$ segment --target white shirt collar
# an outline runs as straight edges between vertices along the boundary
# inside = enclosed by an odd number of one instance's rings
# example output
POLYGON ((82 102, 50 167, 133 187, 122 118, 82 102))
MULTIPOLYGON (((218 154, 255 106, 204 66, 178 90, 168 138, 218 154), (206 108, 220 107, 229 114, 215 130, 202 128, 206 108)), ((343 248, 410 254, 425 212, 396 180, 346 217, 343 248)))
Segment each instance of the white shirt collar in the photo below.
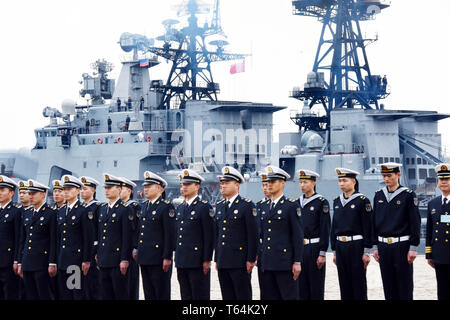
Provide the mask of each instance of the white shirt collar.
POLYGON ((446 197, 443 195, 442 196, 441 202, 443 205, 444 201, 444 198, 448 198, 447 199, 447 203, 450 203, 450 195, 449 195, 446 197))
POLYGON ((186 202, 188 205, 189 206, 192 204, 197 197, 199 195, 197 195, 195 196, 189 200, 186 200, 186 202))
POLYGON ((235 199, 239 196, 239 193, 236 194, 236 195, 229 199, 226 200, 229 201, 229 206, 230 208, 233 203, 234 203, 235 199))
POLYGON ((12 202, 11 199, 8 203, 7 202, 5 206, 1 206, 0 204, 0 208, 3 209, 4 209, 12 202))
POLYGON ((278 202, 284 195, 282 194, 279 198, 275 199, 272 199, 272 203, 274 203, 276 205, 278 202))
POLYGON ((115 203, 109 204, 108 202, 109 208, 111 208, 112 209, 116 203, 120 200, 120 196, 116 201, 113 202, 115 203))
MULTIPOLYGON (((35 212, 39 212, 41 208, 45 205, 45 202, 43 202, 43 204, 36 210, 35 208, 34 211, 35 212)), ((34 209, 34 205, 33 207, 34 209)))
POLYGON ((71 211, 76 204, 77 204, 78 200, 77 198, 76 201, 74 201, 70 206, 67 202, 67 206, 71 211))

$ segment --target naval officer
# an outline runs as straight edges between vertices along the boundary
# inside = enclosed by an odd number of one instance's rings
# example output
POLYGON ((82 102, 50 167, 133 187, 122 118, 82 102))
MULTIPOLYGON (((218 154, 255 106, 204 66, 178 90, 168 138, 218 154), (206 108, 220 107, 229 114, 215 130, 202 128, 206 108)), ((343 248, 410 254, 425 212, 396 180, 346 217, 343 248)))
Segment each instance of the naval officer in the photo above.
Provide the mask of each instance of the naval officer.
MULTIPOLYGON (((30 203, 30 197, 28 191, 28 181, 26 180, 22 180, 20 181, 19 182, 19 201, 22 206, 23 206, 21 216, 21 223, 22 221, 22 216, 24 211, 31 207, 32 207, 30 203)), ((26 300, 26 293, 23 278, 19 276, 19 300, 26 300)))
POLYGON ((143 204, 142 213, 139 218, 138 237, 137 251, 135 255, 141 270, 144 294, 146 300, 170 300, 171 290, 172 262, 174 248, 175 232, 175 210, 172 204, 168 201, 164 199, 164 190, 168 184, 163 178, 150 171, 144 172, 144 192, 147 199, 143 204))
POLYGON ((239 171, 230 166, 225 166, 222 170, 222 175, 218 176, 220 183, 220 190, 224 199, 217 203, 215 219, 216 227, 215 261, 223 300, 252 300, 251 273, 256 263, 258 239, 257 220, 256 222, 257 211, 255 206, 249 199, 243 198, 239 195, 239 186, 246 181, 239 171))
POLYGON ((30 194, 30 202, 33 207, 24 211, 21 227, 20 246, 20 254, 18 255, 19 269, 19 274, 23 277, 25 286, 26 296, 27 300, 51 300, 50 279, 56 276, 57 271, 56 242, 56 213, 45 201, 48 187, 34 180, 28 180, 28 191, 30 194))
POLYGON ((262 270, 260 262, 259 263, 262 252, 262 233, 261 224, 262 216, 269 212, 270 207, 267 203, 270 198, 270 193, 268 187, 267 173, 262 171, 261 175, 261 185, 262 191, 264 195, 264 198, 260 200, 256 203, 257 215, 258 240, 257 253, 257 260, 258 280, 260 291, 260 301, 262 298, 263 287, 262 274, 262 270))
POLYGON ((301 218, 304 231, 304 251, 302 269, 299 279, 299 294, 300 300, 324 300, 326 253, 329 245, 330 227, 331 221, 329 211, 329 203, 324 197, 316 192, 316 181, 321 175, 311 170, 303 169, 299 171, 300 187, 303 194, 298 198, 302 213, 301 218))
POLYGON ((12 201, 15 191, 19 186, 15 181, 3 175, 0 175, 0 263, 0 300, 19 300, 19 282, 17 257, 19 244, 21 219, 22 215, 22 205, 13 203, 12 201))
POLYGON ((54 210, 57 210, 65 206, 64 190, 63 189, 62 184, 60 180, 53 180, 52 182, 52 186, 53 200, 55 203, 55 205, 53 207, 54 210))
POLYGON ((375 260, 379 262, 383 285, 384 292, 386 300, 413 300, 413 262, 416 257, 417 246, 420 244, 420 236, 421 220, 418 205, 418 199, 413 191, 400 185, 400 170, 401 164, 389 162, 381 165, 381 173, 386 186, 376 192, 373 202, 373 211, 374 243, 378 244, 373 253, 375 260))
POLYGON ((333 261, 337 266, 341 297, 342 300, 367 300, 367 293, 366 270, 367 266, 370 262, 370 251, 373 242, 372 237, 372 207, 369 199, 359 192, 359 184, 357 178, 358 172, 345 168, 336 168, 339 182, 339 186, 343 193, 339 196, 335 198, 333 203, 334 209, 331 231, 331 247, 334 253, 333 261))
POLYGON ((429 265, 435 269, 437 284, 437 292, 438 300, 450 300, 450 221, 450 164, 438 164, 435 168, 438 178, 438 187, 443 194, 433 199, 428 203, 427 216, 426 239, 426 257, 429 265))
POLYGON ((24 208, 28 208, 30 205, 30 197, 28 191, 28 181, 21 181, 23 180, 19 181, 19 202, 21 203, 24 208))
POLYGON ((102 205, 99 210, 98 237, 98 246, 96 258, 100 271, 99 275, 100 279, 100 296, 102 300, 128 300, 129 296, 127 271, 131 257, 131 226, 130 222, 134 219, 134 214, 128 205, 120 199, 120 194, 122 187, 122 179, 106 173, 104 175, 105 180, 104 185, 105 195, 109 202, 102 205))
POLYGON ((301 271, 301 265, 303 254, 303 244, 304 236, 300 218, 301 212, 297 201, 284 197, 283 190, 287 179, 291 176, 280 168, 273 166, 266 167, 269 191, 272 198, 265 203, 269 206, 269 211, 262 215, 261 222, 262 236, 263 240, 261 257, 259 262, 262 269, 263 287, 262 300, 298 300, 298 277, 301 271))
MULTIPOLYGON (((141 205, 137 201, 133 200, 133 190, 136 186, 136 184, 128 179, 121 176, 122 184, 122 190, 120 194, 121 200, 131 208, 133 215, 133 219, 130 221, 132 238, 132 249, 133 251, 137 250, 137 240, 138 218, 141 214, 141 205)), ((130 263, 128 268, 129 292, 130 296, 130 300, 139 300, 139 268, 137 263, 135 259, 130 259, 130 263)))
POLYGON ((209 203, 205 200, 201 200, 198 194, 201 182, 205 179, 193 170, 184 169, 179 176, 181 185, 180 192, 185 199, 184 203, 178 206, 176 212, 176 227, 177 233, 175 247, 175 265, 177 269, 177 275, 180 286, 181 300, 210 300, 210 270, 214 244, 214 211, 209 203))
POLYGON ((93 217, 92 213, 88 214, 85 205, 81 204, 78 198, 82 184, 81 180, 71 175, 64 175, 61 180, 64 191, 64 197, 67 201, 65 206, 58 211, 57 223, 58 279, 58 289, 60 300, 81 300, 85 299, 85 291, 84 284, 87 282, 83 279, 87 274, 89 269, 92 250, 92 223, 93 217), (77 266, 82 273, 81 278, 72 283, 68 282, 69 277, 73 274, 72 266, 77 266))
POLYGON ((84 291, 86 300, 99 300, 99 271, 94 257, 98 246, 98 238, 97 234, 98 230, 98 221, 99 213, 98 213, 101 203, 96 200, 96 189, 100 184, 95 178, 84 176, 80 179, 83 184, 80 191, 80 195, 88 213, 88 217, 92 216, 91 225, 91 241, 92 241, 90 257, 90 267, 87 274, 84 278, 84 291))

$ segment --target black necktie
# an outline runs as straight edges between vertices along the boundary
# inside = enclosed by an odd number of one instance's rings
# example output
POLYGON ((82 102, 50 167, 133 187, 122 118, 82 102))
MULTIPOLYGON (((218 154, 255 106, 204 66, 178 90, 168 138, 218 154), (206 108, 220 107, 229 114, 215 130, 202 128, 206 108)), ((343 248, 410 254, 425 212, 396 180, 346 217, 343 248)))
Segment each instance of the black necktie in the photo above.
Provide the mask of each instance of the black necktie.
POLYGON ((275 202, 273 200, 271 204, 270 210, 273 210, 275 206, 275 202))
POLYGON ((443 204, 445 207, 448 203, 448 198, 444 198, 443 203, 443 204))

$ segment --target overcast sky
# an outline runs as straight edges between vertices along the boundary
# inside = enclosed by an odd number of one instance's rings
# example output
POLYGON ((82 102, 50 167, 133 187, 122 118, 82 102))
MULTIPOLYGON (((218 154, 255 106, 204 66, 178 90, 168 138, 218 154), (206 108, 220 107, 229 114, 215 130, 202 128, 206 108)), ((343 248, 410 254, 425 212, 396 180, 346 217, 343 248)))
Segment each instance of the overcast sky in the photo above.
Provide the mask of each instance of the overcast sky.
MULTIPOLYGON (((42 109, 47 106, 59 108, 66 97, 83 103, 79 96, 81 73, 91 72, 90 64, 101 57, 116 65, 111 77, 117 79, 121 62, 126 56, 117 43, 123 31, 157 37, 163 33, 162 20, 175 17, 173 5, 180 1, 154 0, 76 0, 22 1, 0 1, 1 52, 0 57, 0 118, 0 149, 15 149, 35 146, 34 129, 48 124, 50 119, 42 117, 42 109)), ((222 25, 230 43, 229 51, 252 54, 252 58, 248 59, 245 74, 229 75, 230 62, 224 62, 214 67, 216 81, 221 83, 220 99, 265 102, 288 107, 286 111, 277 113, 274 118, 276 132, 297 130, 289 118, 289 109, 301 108, 301 103, 288 97, 293 86, 303 86, 307 73, 311 71, 321 25, 316 19, 292 15, 291 0, 222 0, 221 11, 222 25)), ((378 34, 379 41, 367 47, 372 74, 387 75, 392 93, 384 102, 387 109, 433 110, 448 114, 448 100, 450 67, 448 61, 449 54, 450 0, 392 0, 391 7, 383 11, 376 20, 361 23, 363 30, 369 37, 378 34)), ((439 125, 444 145, 450 147, 450 120, 444 120, 439 125)), ((152 79, 166 79, 168 65, 164 63, 150 70, 152 79)))

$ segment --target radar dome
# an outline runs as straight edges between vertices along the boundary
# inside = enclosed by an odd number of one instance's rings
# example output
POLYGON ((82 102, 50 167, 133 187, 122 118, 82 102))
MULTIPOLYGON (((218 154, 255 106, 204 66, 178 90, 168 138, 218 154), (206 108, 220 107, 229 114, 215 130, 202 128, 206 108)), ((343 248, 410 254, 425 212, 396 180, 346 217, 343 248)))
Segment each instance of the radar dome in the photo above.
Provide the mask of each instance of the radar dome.
POLYGON ((74 100, 69 99, 65 99, 62 103, 62 113, 65 114, 71 115, 75 115, 76 113, 75 109, 76 103, 74 100))

